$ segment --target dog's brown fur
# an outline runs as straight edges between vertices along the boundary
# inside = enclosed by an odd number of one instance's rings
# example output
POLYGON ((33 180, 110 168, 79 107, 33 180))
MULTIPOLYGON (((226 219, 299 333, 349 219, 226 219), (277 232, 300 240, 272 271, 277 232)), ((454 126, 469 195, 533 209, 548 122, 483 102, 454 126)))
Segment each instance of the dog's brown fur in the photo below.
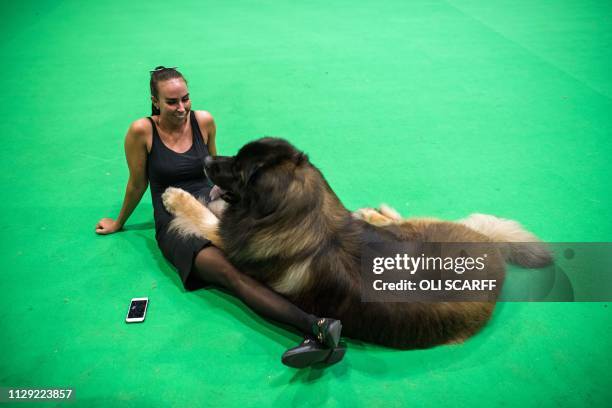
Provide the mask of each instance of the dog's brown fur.
MULTIPOLYGON (((162 195, 166 208, 176 216, 171 226, 182 233, 205 236, 222 249, 237 267, 284 295, 304 310, 313 314, 341 319, 346 336, 397 348, 422 348, 463 341, 477 332, 488 321, 495 306, 495 302, 397 302, 361 302, 360 252, 364 234, 374 234, 383 241, 438 242, 475 242, 488 243, 505 239, 535 241, 535 237, 513 222, 488 216, 489 228, 482 228, 488 235, 479 232, 481 219, 477 215, 456 223, 430 219, 403 219, 392 209, 383 206, 381 210, 363 209, 351 214, 342 204, 319 171, 309 161, 305 155, 282 139, 265 138, 246 144, 235 157, 215 158, 207 162, 206 169, 211 180, 228 192, 225 197, 229 202, 220 220, 206 207, 182 190, 170 188, 162 195), (508 223, 513 223, 515 235, 506 234, 508 223)), ((550 255, 538 242, 522 245, 509 245, 507 254, 492 248, 487 264, 489 274, 503 281, 505 259, 515 260, 530 266, 543 265, 551 261, 550 255)))

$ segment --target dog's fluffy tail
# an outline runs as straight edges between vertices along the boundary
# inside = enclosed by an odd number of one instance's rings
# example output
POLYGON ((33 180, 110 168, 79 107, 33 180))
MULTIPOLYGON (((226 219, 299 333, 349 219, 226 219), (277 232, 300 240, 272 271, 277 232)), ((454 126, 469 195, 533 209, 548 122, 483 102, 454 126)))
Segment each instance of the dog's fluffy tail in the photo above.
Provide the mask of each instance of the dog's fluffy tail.
POLYGON ((516 221, 500 218, 491 215, 481 214, 472 214, 466 218, 458 221, 458 223, 462 224, 486 236, 493 241, 500 244, 500 249, 507 262, 528 268, 538 268, 546 266, 552 263, 553 257, 551 252, 545 243, 541 242, 536 236, 526 230, 516 221))

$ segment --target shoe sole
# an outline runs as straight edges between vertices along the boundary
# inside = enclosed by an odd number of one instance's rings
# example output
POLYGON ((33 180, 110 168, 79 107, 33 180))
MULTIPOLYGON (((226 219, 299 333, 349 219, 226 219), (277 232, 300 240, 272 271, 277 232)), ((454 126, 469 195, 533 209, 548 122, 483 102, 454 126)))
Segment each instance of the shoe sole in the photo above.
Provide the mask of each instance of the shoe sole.
POLYGON ((305 368, 317 363, 324 362, 333 356, 334 352, 327 349, 317 349, 307 352, 302 352, 294 354, 285 354, 282 358, 282 363, 290 367, 297 368, 305 368))
POLYGON ((334 348, 331 352, 329 356, 325 361, 326 365, 331 365, 336 363, 343 359, 344 356, 346 352, 346 347, 343 345, 339 345, 338 347, 334 348))
POLYGON ((323 366, 327 366, 335 364, 342 360, 346 352, 346 347, 344 343, 341 343, 338 347, 331 349, 320 349, 292 354, 285 353, 282 358, 283 364, 295 368, 304 368, 315 365, 323 366))

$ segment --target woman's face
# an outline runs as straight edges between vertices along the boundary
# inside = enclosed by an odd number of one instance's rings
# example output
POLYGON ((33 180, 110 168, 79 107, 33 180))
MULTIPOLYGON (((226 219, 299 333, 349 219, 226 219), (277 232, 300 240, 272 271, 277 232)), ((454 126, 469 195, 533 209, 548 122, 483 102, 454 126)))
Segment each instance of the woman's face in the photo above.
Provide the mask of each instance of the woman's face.
POLYGON ((178 120, 183 120, 188 116, 191 108, 191 102, 186 84, 184 80, 180 78, 173 78, 165 81, 158 82, 158 98, 152 97, 153 102, 160 110, 160 115, 178 120))

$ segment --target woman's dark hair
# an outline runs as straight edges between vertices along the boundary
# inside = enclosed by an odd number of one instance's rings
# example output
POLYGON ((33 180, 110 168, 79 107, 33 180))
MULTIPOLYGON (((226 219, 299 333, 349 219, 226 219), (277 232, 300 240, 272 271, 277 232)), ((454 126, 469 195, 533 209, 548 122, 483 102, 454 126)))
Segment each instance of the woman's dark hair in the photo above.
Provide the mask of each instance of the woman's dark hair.
MULTIPOLYGON (((157 66, 154 70, 150 71, 151 75, 150 80, 150 87, 151 95, 158 99, 158 82, 167 80, 175 78, 181 78, 187 85, 187 81, 181 73, 175 67, 169 68, 162 66, 157 66)), ((160 110, 152 103, 152 115, 160 115, 160 110)))

